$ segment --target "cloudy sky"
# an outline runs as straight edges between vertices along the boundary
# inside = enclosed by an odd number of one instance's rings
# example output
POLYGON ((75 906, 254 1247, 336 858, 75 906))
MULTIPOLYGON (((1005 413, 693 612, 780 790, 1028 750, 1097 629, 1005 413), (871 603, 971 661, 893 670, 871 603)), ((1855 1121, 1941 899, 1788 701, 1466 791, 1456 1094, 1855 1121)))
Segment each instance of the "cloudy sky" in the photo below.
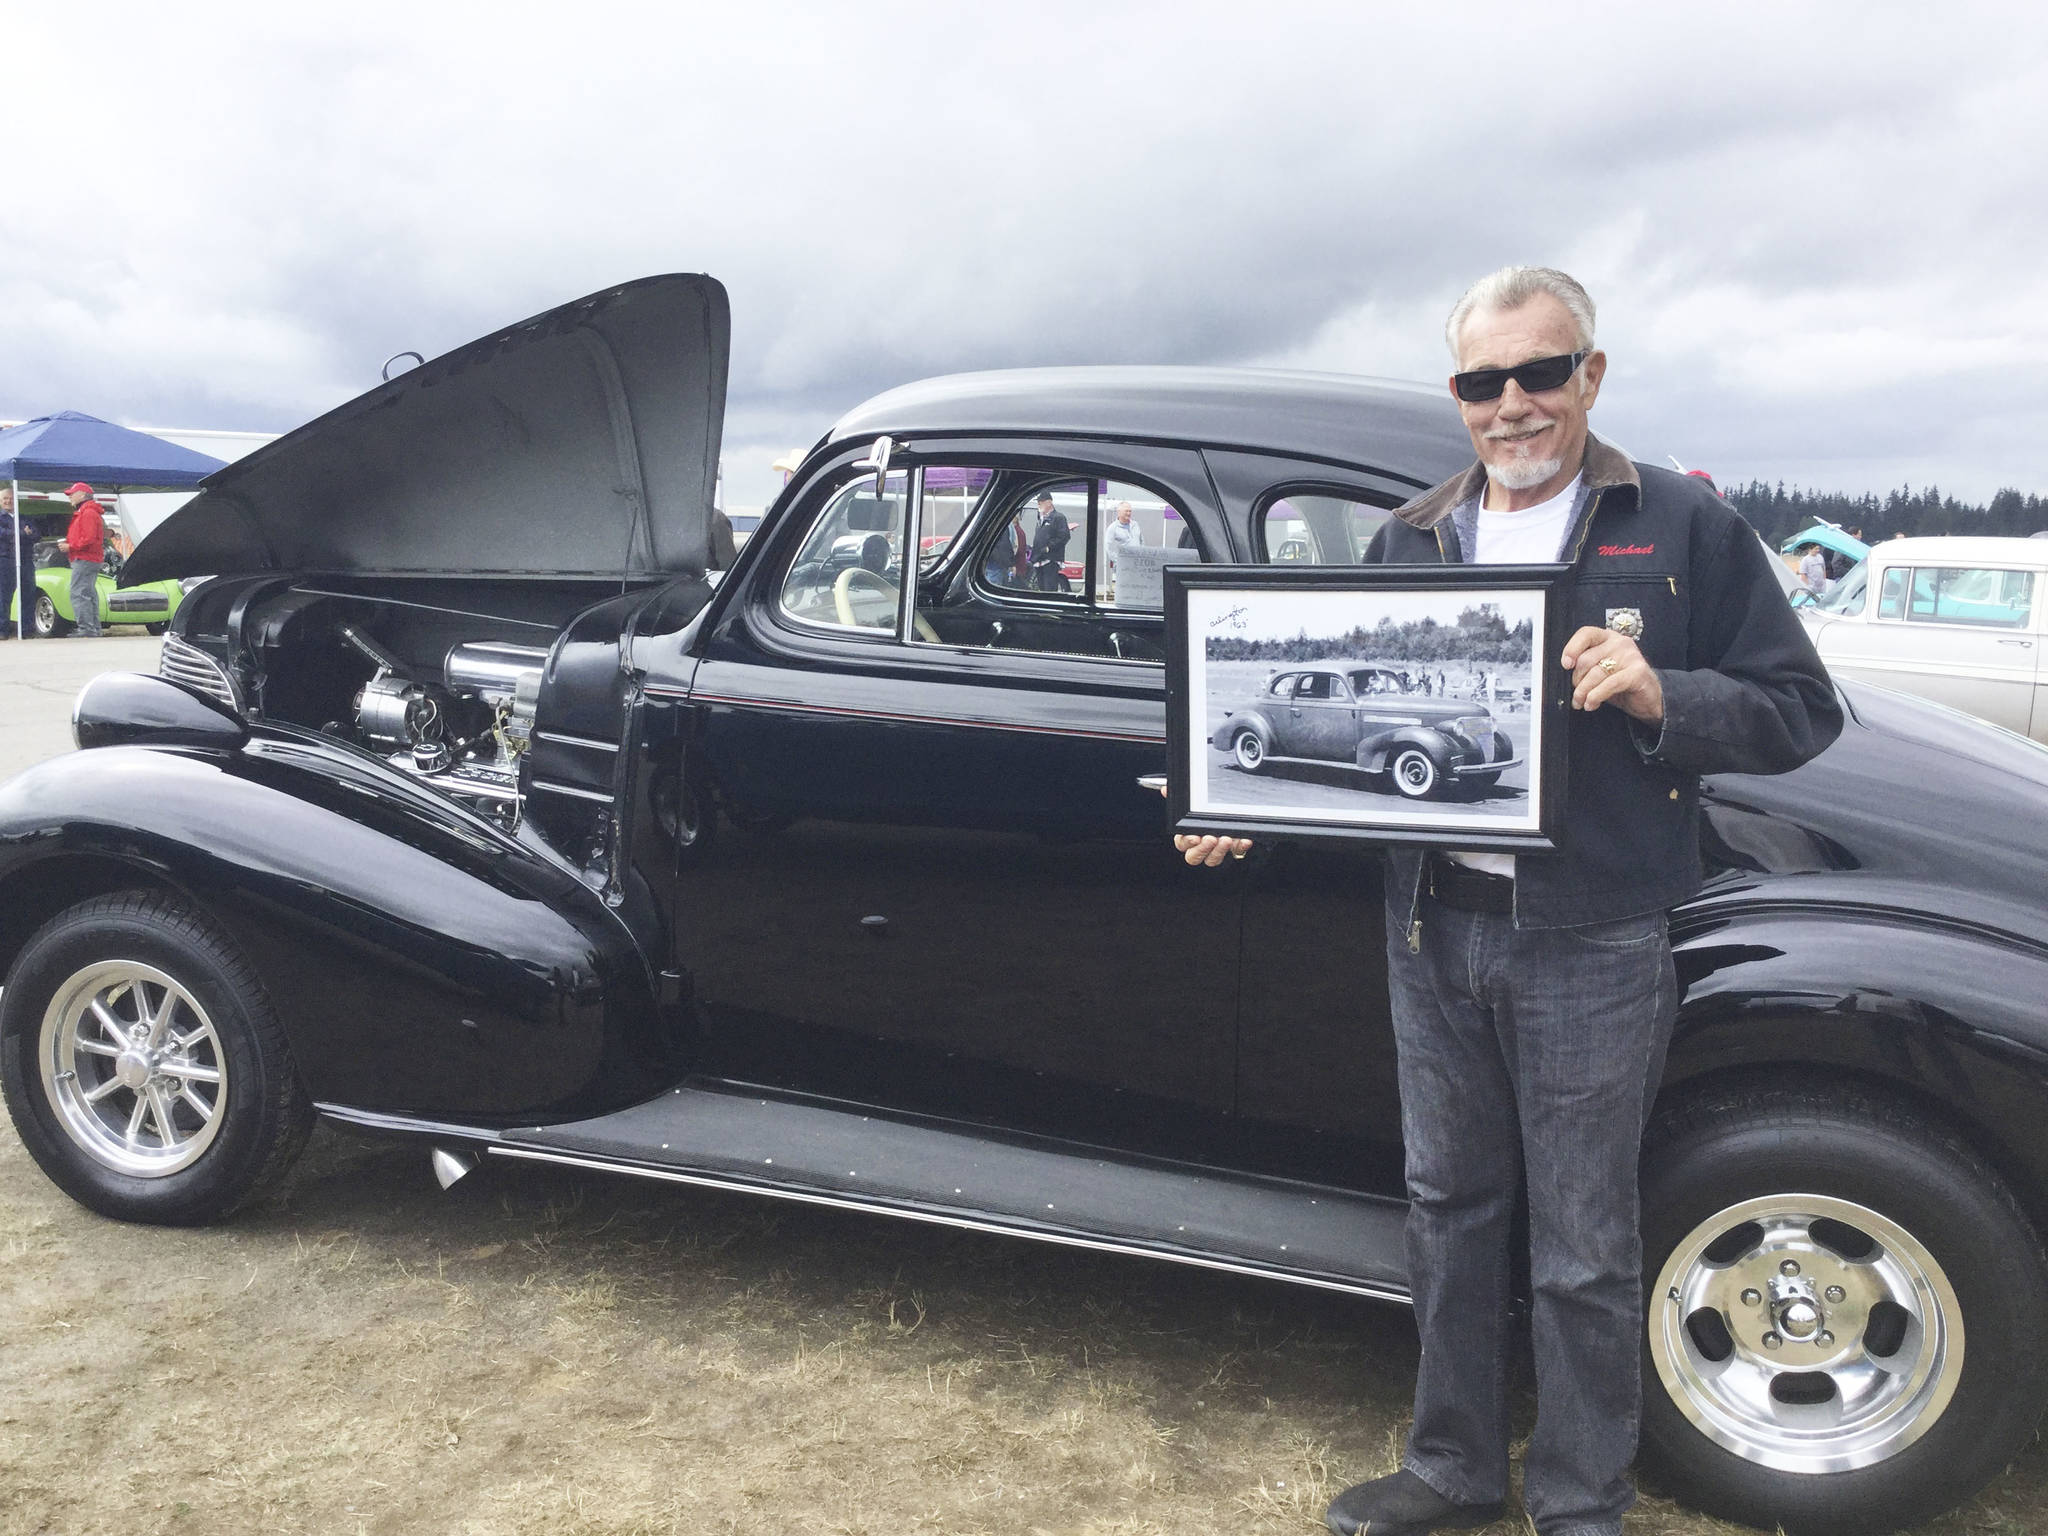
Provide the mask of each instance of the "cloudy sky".
POLYGON ((929 373, 1002 365, 1141 361, 1276 364, 1434 380, 1446 373, 1441 317, 1472 276, 1512 260, 1565 266, 1595 293, 1611 365, 1595 425, 1640 457, 1850 491, 1932 483, 1976 499, 2007 485, 2048 493, 2048 20, 2020 5, 1516 5, 909 3, 618 6, 606 3, 239 6, 11 7, 0 37, 9 208, 0 243, 0 417, 74 408, 134 424, 284 430, 368 387, 401 348, 433 354, 564 299, 655 270, 709 270, 732 290, 734 334, 726 458, 729 502, 766 500, 772 460, 872 392, 929 373))

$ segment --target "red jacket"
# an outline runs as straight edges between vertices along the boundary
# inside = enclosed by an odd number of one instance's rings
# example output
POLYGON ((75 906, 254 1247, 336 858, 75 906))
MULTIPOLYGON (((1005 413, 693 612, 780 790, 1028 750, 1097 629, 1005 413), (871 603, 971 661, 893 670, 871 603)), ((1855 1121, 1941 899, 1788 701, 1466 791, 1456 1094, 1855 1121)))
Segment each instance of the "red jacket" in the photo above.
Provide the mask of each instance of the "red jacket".
POLYGON ((89 499, 79 505, 67 530, 66 547, 69 558, 74 561, 103 561, 105 528, 102 508, 97 501, 89 499))

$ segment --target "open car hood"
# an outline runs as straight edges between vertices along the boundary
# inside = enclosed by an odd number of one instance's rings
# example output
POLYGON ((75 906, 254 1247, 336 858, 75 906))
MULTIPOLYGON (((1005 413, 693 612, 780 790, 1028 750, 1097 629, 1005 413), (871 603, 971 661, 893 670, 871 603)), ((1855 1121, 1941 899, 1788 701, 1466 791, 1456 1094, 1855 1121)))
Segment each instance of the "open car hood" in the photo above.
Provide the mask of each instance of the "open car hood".
POLYGON ((376 573, 641 576, 704 570, 723 423, 730 331, 727 292, 709 275, 677 274, 643 278, 574 301, 446 353, 375 388, 206 478, 201 492, 142 540, 122 571, 122 585, 167 578, 271 570, 376 573))

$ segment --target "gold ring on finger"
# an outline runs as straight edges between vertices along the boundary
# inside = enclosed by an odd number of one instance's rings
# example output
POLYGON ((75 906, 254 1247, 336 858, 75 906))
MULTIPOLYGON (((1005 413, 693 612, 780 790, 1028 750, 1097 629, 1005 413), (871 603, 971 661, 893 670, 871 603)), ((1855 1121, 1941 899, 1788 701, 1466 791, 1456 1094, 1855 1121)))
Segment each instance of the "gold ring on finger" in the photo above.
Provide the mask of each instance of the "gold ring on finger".
POLYGON ((1612 656, 1600 659, 1599 666, 1603 672, 1611 674, 1616 670, 1618 664, 1612 656))

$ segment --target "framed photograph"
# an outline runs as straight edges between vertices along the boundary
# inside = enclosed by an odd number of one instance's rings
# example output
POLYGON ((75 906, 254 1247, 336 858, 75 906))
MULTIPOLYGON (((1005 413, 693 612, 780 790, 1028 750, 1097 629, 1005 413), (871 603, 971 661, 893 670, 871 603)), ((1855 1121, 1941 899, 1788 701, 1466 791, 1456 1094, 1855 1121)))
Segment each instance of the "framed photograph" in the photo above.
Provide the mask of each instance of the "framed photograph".
POLYGON ((1526 853, 1554 849, 1565 786, 1565 721, 1572 681, 1558 659, 1569 636, 1561 592, 1568 566, 1187 567, 1165 570, 1169 794, 1177 831, 1253 836, 1312 835, 1526 853))

